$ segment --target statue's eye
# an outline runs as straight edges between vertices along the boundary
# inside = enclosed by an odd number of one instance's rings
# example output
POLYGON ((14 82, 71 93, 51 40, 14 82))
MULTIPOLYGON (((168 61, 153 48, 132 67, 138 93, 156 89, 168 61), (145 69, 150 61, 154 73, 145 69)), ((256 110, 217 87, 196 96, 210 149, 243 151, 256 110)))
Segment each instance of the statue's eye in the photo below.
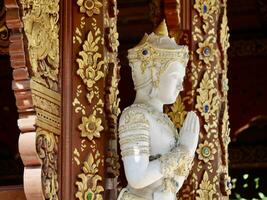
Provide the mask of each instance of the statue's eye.
POLYGON ((147 49, 144 49, 142 52, 142 54, 146 56, 147 54, 148 56, 148 52, 149 53, 147 49))

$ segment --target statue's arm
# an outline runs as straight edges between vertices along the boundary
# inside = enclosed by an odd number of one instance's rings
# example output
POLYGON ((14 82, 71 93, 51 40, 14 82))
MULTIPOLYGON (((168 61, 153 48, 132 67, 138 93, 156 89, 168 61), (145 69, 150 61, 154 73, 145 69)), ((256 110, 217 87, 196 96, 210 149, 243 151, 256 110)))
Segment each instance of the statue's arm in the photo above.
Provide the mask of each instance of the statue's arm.
POLYGON ((161 165, 160 161, 158 160, 149 161, 150 151, 150 127, 149 122, 146 117, 142 110, 134 109, 128 109, 122 113, 119 123, 119 139, 123 163, 126 176, 129 185, 134 188, 142 188, 147 186, 153 183, 162 178, 161 169, 160 165, 161 165))
POLYGON ((182 159, 183 161, 179 163, 177 170, 175 171, 174 180, 176 183, 176 192, 178 192, 180 188, 181 188, 191 169, 194 156, 198 143, 199 134, 200 128, 198 116, 193 112, 192 111, 188 113, 186 118, 183 124, 183 126, 180 132, 179 144, 177 148, 183 149, 183 148, 187 150, 189 156, 182 159), (191 161, 190 159, 191 156, 191 161))
POLYGON ((134 188, 138 189, 143 188, 157 181, 163 177, 161 173, 161 169, 160 165, 161 165, 160 161, 158 160, 149 161, 149 159, 147 155, 137 155, 133 156, 127 156, 123 158, 124 167, 127 180, 129 185, 134 188))

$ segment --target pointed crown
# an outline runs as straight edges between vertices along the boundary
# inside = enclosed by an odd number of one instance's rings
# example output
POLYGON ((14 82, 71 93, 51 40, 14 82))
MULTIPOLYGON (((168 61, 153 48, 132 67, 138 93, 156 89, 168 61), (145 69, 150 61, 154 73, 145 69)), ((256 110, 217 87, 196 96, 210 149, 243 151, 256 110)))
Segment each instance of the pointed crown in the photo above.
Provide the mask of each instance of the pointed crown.
MULTIPOLYGON (((150 34, 145 34, 140 43, 133 48, 128 50, 128 57, 129 61, 140 60, 141 62, 141 71, 143 75, 149 68, 151 71, 151 77, 152 81, 155 86, 159 84, 159 78, 160 74, 164 72, 168 67, 170 63, 174 61, 178 61, 184 66, 186 66, 189 57, 188 54, 188 47, 181 45, 177 45, 174 38, 170 38, 168 35, 168 31, 167 26, 164 19, 155 30, 150 34)), ((139 87, 139 85, 143 85, 143 83, 135 83, 135 88, 139 87)), ((131 66, 133 71, 136 70, 131 66)))

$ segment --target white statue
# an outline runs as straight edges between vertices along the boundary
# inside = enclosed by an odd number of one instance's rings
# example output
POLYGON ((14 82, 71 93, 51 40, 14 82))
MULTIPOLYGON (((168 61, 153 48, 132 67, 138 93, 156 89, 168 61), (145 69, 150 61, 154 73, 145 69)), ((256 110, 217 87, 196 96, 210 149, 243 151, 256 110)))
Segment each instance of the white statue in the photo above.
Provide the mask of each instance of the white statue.
POLYGON ((136 91, 136 97, 134 103, 123 111, 119 123, 119 139, 121 151, 126 177, 129 185, 121 191, 118 200, 172 200, 176 199, 176 194, 181 187, 190 170, 198 141, 199 131, 199 121, 197 115, 193 112, 188 113, 179 135, 178 136, 177 130, 167 115, 163 113, 163 105, 174 103, 180 91, 183 90, 183 79, 185 75, 185 68, 188 61, 188 47, 177 45, 174 39, 169 37, 165 22, 164 20, 155 31, 149 35, 145 34, 141 42, 135 47, 128 51, 128 58, 132 71, 132 75, 136 91))

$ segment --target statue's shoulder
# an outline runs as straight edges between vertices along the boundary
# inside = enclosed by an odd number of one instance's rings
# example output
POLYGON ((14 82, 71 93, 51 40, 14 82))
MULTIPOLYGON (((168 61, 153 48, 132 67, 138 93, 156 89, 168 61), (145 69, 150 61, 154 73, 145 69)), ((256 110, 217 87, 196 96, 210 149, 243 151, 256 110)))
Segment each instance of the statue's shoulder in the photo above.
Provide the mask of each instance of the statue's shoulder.
POLYGON ((124 109, 121 115, 120 120, 120 125, 125 124, 145 124, 149 125, 149 123, 147 115, 147 111, 142 104, 132 104, 132 105, 124 109))

